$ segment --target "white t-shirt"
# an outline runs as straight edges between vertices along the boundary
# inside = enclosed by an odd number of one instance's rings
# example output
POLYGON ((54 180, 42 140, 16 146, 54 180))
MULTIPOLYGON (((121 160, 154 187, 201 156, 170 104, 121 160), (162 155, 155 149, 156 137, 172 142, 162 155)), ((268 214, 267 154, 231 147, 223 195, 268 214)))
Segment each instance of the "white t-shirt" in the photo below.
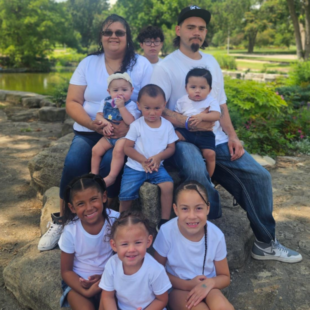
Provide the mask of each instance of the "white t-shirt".
MULTIPOLYGON (((177 101, 181 96, 186 95, 185 82, 185 77, 190 70, 197 67, 202 67, 206 68, 211 72, 212 78, 212 86, 211 95, 218 101, 220 105, 226 103, 227 99, 224 89, 224 84, 222 72, 219 65, 213 56, 211 55, 200 52, 201 56, 201 59, 197 60, 192 59, 183 54, 180 50, 176 50, 165 58, 155 66, 150 83, 160 86, 164 90, 168 103, 167 107, 174 112, 177 101)), ((221 128, 219 121, 216 121, 213 130, 216 137, 216 145, 227 142, 228 138, 221 128)))
MULTIPOLYGON (((202 274, 202 267, 204 258, 205 246, 205 236, 198 242, 190 241, 182 235, 178 227, 178 218, 173 218, 173 219, 161 226, 161 227, 153 245, 153 247, 158 253, 160 255, 167 258, 166 268, 167 272, 181 279, 188 280, 192 279, 197 276, 202 274)), ((216 272, 214 262, 223 260, 227 255, 225 239, 224 235, 220 229, 211 222, 207 221, 207 252, 206 261, 204 269, 204 275, 209 278, 216 277, 216 272)))
POLYGON ((111 257, 107 263, 100 282, 99 287, 107 291, 115 291, 119 309, 124 310, 135 310, 139 307, 145 308, 155 299, 155 295, 161 295, 168 291, 172 286, 165 270, 163 266, 156 261, 150 254, 146 253, 143 263, 140 269, 134 275, 126 275, 124 274, 122 261, 118 258, 117 254, 111 257))
MULTIPOLYGON (((136 119, 140 117, 141 115, 141 113, 137 106, 136 102, 135 102, 131 100, 128 104, 125 105, 126 108, 132 116, 136 119)), ((106 100, 105 99, 100 102, 99 110, 96 112, 101 112, 102 114, 104 106, 106 102, 106 100)), ((109 99, 110 102, 113 99, 109 99)), ((118 108, 116 107, 115 107, 116 109, 118 108)))
POLYGON ((189 117, 192 116, 196 115, 202 112, 207 108, 210 107, 209 111, 215 111, 221 113, 220 107, 218 101, 212 97, 211 93, 210 95, 208 95, 206 99, 199 101, 194 101, 189 98, 188 95, 185 95, 178 100, 176 105, 175 107, 175 111, 189 117))
MULTIPOLYGON (((146 124, 143 116, 132 123, 131 124, 128 132, 125 138, 132 141, 135 141, 134 149, 138 152, 146 157, 147 159, 153 156, 158 154, 166 149, 168 144, 170 144, 178 140, 178 138, 176 134, 172 124, 167 120, 161 117, 161 124, 159 128, 152 128, 146 124)), ((128 158, 126 165, 135 170, 140 171, 144 171, 142 165, 129 157, 128 158)), ((162 160, 161 164, 164 162, 162 160)))
POLYGON ((162 62, 162 58, 158 57, 158 62, 154 63, 151 63, 151 64, 154 70, 155 65, 156 66, 161 60, 162 62))
MULTIPOLYGON (((69 84, 87 86, 85 90, 83 107, 92 120, 94 120, 99 109, 99 106, 102 100, 109 96, 107 89, 107 80, 109 75, 106 69, 104 54, 99 55, 94 55, 84 58, 79 64, 72 76, 69 84)), ((138 93, 142 87, 149 83, 153 69, 150 63, 145 57, 136 54, 137 62, 131 71, 127 71, 132 81, 132 85, 134 89, 131 98, 133 101, 137 101, 138 93)), ((91 130, 76 123, 73 125, 74 130, 84 132, 91 132, 91 130)))
MULTIPOLYGON (((65 225, 59 241, 59 248, 64 252, 70 254, 74 254, 73 271, 77 274, 85 279, 92 275, 101 275, 104 269, 106 263, 112 254, 112 250, 108 239, 106 235, 109 231, 110 226, 106 220, 100 232, 96 235, 92 235, 85 231, 81 223, 80 218, 65 225)), ((119 217, 119 212, 107 208, 107 212, 110 222, 111 226, 117 217, 119 217)))

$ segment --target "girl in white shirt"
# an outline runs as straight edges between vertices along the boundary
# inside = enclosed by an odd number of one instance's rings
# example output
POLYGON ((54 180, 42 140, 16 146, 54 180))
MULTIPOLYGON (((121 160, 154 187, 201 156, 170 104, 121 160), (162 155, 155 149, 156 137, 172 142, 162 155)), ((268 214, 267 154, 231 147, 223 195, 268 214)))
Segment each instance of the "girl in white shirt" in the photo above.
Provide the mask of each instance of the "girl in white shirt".
POLYGON ((210 208, 207 192, 201 184, 195 181, 189 181, 180 185, 176 191, 175 198, 175 203, 173 207, 177 217, 162 225, 153 246, 155 250, 155 259, 160 263, 165 266, 172 285, 173 289, 169 295, 169 304, 172 310, 186 310, 190 309, 195 310, 217 310, 221 309, 230 310, 234 309, 233 307, 221 292, 220 289, 227 287, 230 283, 230 275, 226 255, 226 246, 224 236, 220 229, 210 222, 206 221, 210 208))
POLYGON ((171 287, 171 283, 163 266, 158 263, 151 255, 146 252, 152 243, 154 230, 147 219, 139 211, 123 211, 119 219, 113 223, 110 235, 110 243, 112 248, 117 254, 111 257, 107 263, 100 282, 99 287, 103 289, 100 304, 100 310, 115 310, 119 309, 124 310, 164 310, 168 300, 168 291, 171 287))
POLYGON ((59 241, 59 246, 61 250, 61 269, 63 294, 60 301, 62 307, 71 307, 73 309, 95 309, 98 307, 101 290, 98 285, 106 263, 112 254, 112 250, 108 241, 105 237, 114 221, 120 214, 112 210, 107 209, 105 205, 107 199, 105 183, 99 175, 87 174, 72 180, 65 191, 65 225, 59 241))

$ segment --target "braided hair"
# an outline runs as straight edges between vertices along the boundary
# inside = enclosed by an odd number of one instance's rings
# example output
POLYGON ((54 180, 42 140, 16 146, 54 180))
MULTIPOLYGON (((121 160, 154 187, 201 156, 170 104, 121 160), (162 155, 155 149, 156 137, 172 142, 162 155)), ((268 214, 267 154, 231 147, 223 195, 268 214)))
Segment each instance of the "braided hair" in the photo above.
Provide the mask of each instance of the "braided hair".
MULTIPOLYGON (((187 181, 183 183, 176 189, 175 196, 175 202, 176 204, 179 194, 183 191, 188 190, 192 190, 196 191, 208 207, 210 204, 208 200, 208 195, 206 190, 202 184, 196 181, 192 180, 191 181, 187 181)), ((204 275, 204 269, 206 260, 207 252, 207 222, 204 226, 205 247, 204 257, 203 261, 202 270, 202 275, 204 275)))
POLYGON ((124 227, 125 226, 138 224, 140 223, 144 225, 148 233, 153 236, 155 235, 155 228, 152 224, 140 211, 133 210, 129 210, 127 211, 123 211, 118 219, 116 219, 112 225, 110 232, 108 235, 109 239, 114 239, 117 229, 122 226, 124 227))
MULTIPOLYGON (((68 204, 72 204, 73 198, 76 193, 84 190, 89 188, 93 188, 97 189, 99 193, 103 194, 105 192, 106 188, 105 182, 103 180, 100 175, 96 175, 91 173, 89 174, 85 174, 81 176, 75 178, 70 182, 66 188, 64 196, 65 206, 64 214, 64 218, 63 225, 68 224, 69 222, 78 220, 76 214, 71 211, 68 204)), ((110 224, 110 220, 107 213, 106 204, 103 204, 103 209, 102 214, 104 219, 110 224)))

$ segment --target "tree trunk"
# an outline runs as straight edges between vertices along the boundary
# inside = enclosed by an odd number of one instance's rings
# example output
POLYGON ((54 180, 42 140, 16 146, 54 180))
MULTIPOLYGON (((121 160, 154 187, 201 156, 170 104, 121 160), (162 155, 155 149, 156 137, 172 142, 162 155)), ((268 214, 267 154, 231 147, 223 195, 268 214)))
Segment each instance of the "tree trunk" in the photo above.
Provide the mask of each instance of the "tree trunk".
POLYGON ((304 46, 305 50, 304 59, 306 60, 310 59, 310 0, 306 0, 304 1, 305 11, 305 42, 304 46))
POLYGON ((248 53, 253 53, 254 51, 255 41, 256 43, 257 30, 254 34, 254 32, 248 35, 248 53))
POLYGON ((304 53, 302 48, 302 44, 300 31, 298 19, 296 13, 294 4, 294 0, 287 0, 287 2, 291 18, 293 23, 294 29, 295 38, 297 50, 297 53, 298 59, 303 59, 304 57, 304 53))

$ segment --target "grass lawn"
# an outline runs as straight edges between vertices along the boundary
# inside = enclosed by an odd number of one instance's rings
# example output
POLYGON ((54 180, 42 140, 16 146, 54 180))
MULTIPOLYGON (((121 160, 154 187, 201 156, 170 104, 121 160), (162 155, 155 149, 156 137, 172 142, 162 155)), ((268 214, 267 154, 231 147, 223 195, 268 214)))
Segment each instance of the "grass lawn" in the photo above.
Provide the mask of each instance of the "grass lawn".
POLYGON ((273 63, 253 62, 249 62, 245 60, 242 60, 236 59, 237 66, 238 70, 245 70, 250 69, 251 71, 255 71, 259 72, 263 70, 266 71, 272 71, 288 72, 289 70, 289 63, 285 64, 273 63))

